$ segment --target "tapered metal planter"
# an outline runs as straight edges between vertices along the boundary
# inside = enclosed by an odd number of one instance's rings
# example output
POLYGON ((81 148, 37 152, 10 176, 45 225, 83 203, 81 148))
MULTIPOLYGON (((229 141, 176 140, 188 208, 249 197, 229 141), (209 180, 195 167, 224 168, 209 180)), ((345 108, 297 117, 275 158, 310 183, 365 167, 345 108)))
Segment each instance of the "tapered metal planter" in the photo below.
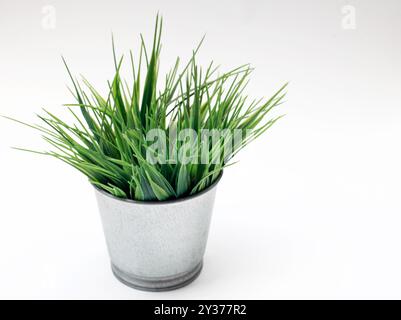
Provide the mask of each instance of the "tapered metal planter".
POLYGON ((116 198, 108 193, 95 187, 97 199, 111 262, 113 273, 120 281, 127 285, 138 289, 152 291, 160 291, 176 289, 192 282, 200 273, 207 240, 217 185, 219 178, 214 184, 200 193, 186 198, 171 201, 155 202, 141 202, 116 198))

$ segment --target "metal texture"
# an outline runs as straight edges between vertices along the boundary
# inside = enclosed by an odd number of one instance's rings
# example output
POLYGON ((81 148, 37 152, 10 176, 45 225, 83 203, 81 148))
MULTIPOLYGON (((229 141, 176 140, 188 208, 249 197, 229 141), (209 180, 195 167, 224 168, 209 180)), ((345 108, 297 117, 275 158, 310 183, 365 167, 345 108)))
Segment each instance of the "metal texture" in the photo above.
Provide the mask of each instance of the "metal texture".
POLYGON ((95 191, 113 271, 114 275, 123 283, 137 289, 152 291, 162 291, 175 289, 187 285, 199 275, 206 246, 217 185, 220 176, 213 185, 198 194, 185 198, 170 201, 154 202, 142 202, 117 198, 95 186, 95 191))

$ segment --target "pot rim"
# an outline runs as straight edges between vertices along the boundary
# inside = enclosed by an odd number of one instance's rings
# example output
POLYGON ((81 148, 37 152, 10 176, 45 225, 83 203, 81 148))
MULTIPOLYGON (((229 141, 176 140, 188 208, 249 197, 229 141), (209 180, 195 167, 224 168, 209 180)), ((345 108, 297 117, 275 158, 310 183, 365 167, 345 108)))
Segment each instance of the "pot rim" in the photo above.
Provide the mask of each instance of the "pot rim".
POLYGON ((126 202, 135 204, 146 205, 164 205, 183 202, 191 200, 204 194, 210 191, 216 187, 218 183, 221 179, 223 175, 223 171, 222 171, 215 181, 209 186, 198 193, 181 198, 172 199, 168 200, 164 200, 158 201, 160 200, 141 201, 125 198, 119 198, 115 196, 95 185, 91 183, 95 190, 100 193, 108 197, 118 201, 126 202))

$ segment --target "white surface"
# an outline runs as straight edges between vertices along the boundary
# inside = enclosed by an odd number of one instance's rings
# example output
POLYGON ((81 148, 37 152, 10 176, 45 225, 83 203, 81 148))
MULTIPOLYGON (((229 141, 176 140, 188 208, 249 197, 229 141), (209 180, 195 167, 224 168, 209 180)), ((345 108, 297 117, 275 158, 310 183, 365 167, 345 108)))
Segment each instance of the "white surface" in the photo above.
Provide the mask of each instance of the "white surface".
POLYGON ((0 168, 0 298, 210 299, 249 298, 401 298, 401 196, 401 153, 400 149, 401 121, 401 44, 401 2, 397 1, 217 1, 148 1, 135 4, 131 1, 6 1, 0 2, 0 87, 1 93, 0 112, 30 122, 43 105, 60 115, 65 113, 60 105, 72 101, 64 85, 68 80, 59 57, 61 53, 66 56, 74 72, 86 75, 97 87, 106 88, 105 81, 112 73, 110 30, 114 32, 120 53, 138 46, 138 32, 151 35, 155 11, 160 10, 165 20, 162 68, 172 64, 176 55, 187 57, 203 34, 208 33, 201 56, 206 62, 211 58, 225 68, 251 62, 256 69, 248 91, 251 96, 269 95, 285 81, 291 81, 287 102, 281 110, 288 115, 269 132, 240 155, 240 163, 226 171, 219 187, 203 273, 188 287, 169 293, 143 293, 124 286, 112 276, 93 191, 83 176, 56 160, 10 150, 12 145, 43 149, 45 145, 35 132, 1 119, 0 168), (356 7, 356 30, 344 30, 341 25, 343 4, 356 7), (56 29, 43 29, 41 9, 50 4, 56 9, 56 29))

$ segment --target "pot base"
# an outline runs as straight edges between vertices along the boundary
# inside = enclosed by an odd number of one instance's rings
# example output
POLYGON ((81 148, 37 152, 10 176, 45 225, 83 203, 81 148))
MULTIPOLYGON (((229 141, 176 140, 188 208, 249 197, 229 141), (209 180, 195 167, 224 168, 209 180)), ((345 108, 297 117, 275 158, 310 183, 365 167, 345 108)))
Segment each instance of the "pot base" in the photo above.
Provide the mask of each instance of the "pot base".
POLYGON ((199 275, 202 269, 203 265, 203 261, 201 261, 196 267, 189 272, 170 277, 162 278, 149 278, 139 277, 125 272, 120 269, 113 264, 111 264, 112 271, 114 275, 119 281, 128 286, 135 289, 146 291, 160 292, 161 291, 168 291, 180 288, 185 286, 189 284, 196 279, 199 275))

